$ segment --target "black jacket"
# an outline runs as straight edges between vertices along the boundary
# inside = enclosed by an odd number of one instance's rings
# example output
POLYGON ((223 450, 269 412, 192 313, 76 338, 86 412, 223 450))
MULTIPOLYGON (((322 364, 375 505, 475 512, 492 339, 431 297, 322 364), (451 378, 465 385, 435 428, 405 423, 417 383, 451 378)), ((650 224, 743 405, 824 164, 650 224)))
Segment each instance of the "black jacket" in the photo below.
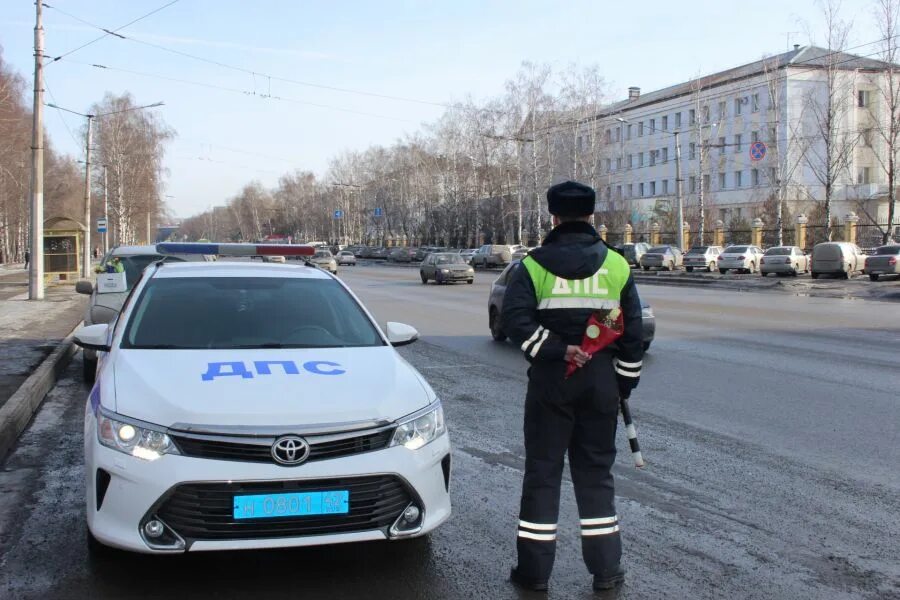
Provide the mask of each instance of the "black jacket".
MULTIPOLYGON (((593 314, 593 309, 554 309, 538 311, 536 292, 526 267, 519 265, 510 274, 502 306, 502 328, 511 340, 522 349, 529 361, 564 361, 566 346, 581 344, 588 319, 593 314), (538 352, 532 358, 533 336, 542 328, 549 330, 549 334, 540 346, 538 352)), ((571 280, 588 278, 596 273, 604 262, 610 249, 590 224, 575 221, 560 224, 549 233, 541 246, 530 253, 531 257, 554 275, 571 280)), ((624 333, 610 350, 619 361, 640 365, 643 355, 643 340, 641 303, 632 276, 630 275, 621 293, 620 304, 623 313, 624 333)))

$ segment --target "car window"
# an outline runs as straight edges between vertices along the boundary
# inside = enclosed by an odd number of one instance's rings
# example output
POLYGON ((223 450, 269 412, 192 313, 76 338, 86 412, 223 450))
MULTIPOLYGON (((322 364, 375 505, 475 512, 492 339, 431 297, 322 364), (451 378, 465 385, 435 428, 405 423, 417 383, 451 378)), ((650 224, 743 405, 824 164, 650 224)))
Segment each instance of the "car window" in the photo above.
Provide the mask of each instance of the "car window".
POLYGON ((896 255, 900 254, 900 245, 893 245, 889 246, 883 246, 876 249, 875 254, 878 255, 896 255))
POLYGON ((744 253, 748 252, 748 247, 746 246, 733 246, 728 248, 724 251, 727 253, 744 253))
POLYGON ((765 253, 766 256, 784 256, 792 254, 792 249, 784 247, 774 247, 768 249, 765 253))
POLYGON ((182 277, 176 278, 154 278, 145 286, 132 311, 122 344, 123 348, 148 349, 320 348, 341 347, 379 346, 384 344, 376 329, 357 303, 337 281, 317 279, 248 277, 182 277))
POLYGON ((465 262, 459 255, 449 254, 441 254, 436 256, 436 264, 440 265, 459 264, 465 264, 465 262))
POLYGON ((661 254, 665 253, 669 251, 669 247, 667 246, 656 246, 658 247, 653 247, 648 250, 647 253, 655 254, 656 253, 661 254))
POLYGON ((701 255, 706 253, 708 249, 708 247, 704 246, 697 246, 699 247, 694 247, 690 248, 686 254, 697 254, 701 255))
POLYGON ((121 256, 119 257, 125 269, 127 289, 129 292, 139 280, 146 267, 155 262, 163 259, 167 262, 185 262, 183 259, 175 257, 155 254, 145 255, 121 256))

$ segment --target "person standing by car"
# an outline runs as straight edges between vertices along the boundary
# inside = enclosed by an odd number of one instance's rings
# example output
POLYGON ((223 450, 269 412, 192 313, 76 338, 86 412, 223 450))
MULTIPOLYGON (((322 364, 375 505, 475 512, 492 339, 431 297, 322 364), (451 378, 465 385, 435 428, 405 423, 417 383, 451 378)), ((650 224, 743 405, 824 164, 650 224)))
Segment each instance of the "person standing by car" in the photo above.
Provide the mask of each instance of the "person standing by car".
POLYGON ((30 252, 29 250, 25 250, 24 255, 24 268, 26 271, 29 267, 30 261, 30 252))
POLYGON ((520 588, 546 591, 554 561, 562 471, 567 451, 580 517, 583 556, 596 590, 613 589, 625 579, 620 563, 621 546, 611 470, 616 455, 615 438, 619 397, 627 398, 638 383, 643 359, 641 304, 627 261, 607 246, 589 222, 595 206, 595 190, 580 183, 568 181, 549 188, 547 198, 554 226, 540 247, 532 251, 512 273, 503 301, 502 322, 505 333, 521 348, 530 364, 524 423, 526 461, 517 538, 518 565, 511 570, 511 581, 520 588), (616 345, 591 356, 579 348, 589 319, 595 311, 621 308, 625 330, 616 345), (567 362, 580 366, 570 378, 566 378, 567 362))

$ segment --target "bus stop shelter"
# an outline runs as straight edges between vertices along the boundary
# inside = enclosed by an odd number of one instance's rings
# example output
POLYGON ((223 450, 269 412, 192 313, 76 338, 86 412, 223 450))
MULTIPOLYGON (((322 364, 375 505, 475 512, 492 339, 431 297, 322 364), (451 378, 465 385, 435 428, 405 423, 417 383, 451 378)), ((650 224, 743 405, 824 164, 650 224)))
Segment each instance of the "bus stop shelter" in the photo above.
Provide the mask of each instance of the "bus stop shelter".
POLYGON ((44 221, 43 253, 44 257, 44 273, 46 282, 55 281, 64 282, 77 280, 80 276, 80 261, 86 226, 78 221, 67 217, 50 217, 44 221))

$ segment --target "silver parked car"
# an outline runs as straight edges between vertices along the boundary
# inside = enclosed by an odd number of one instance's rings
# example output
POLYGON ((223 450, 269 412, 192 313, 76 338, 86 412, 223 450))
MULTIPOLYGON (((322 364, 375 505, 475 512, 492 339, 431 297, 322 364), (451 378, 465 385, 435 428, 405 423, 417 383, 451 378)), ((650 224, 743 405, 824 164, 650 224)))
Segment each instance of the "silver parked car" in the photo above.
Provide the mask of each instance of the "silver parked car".
POLYGON ((469 284, 474 283, 474 269, 458 253, 434 253, 427 256, 420 266, 420 277, 423 284, 427 284, 428 280, 434 280, 438 284, 448 283, 456 281, 464 281, 469 284))
POLYGON ((333 274, 337 274, 337 262, 330 250, 317 250, 313 256, 308 259, 308 262, 322 269, 330 272, 333 274))
POLYGON ((830 274, 849 279, 854 272, 861 272, 865 269, 866 256, 856 244, 845 242, 824 242, 816 245, 813 250, 811 265, 811 276, 816 279, 823 274, 830 274))
POLYGON ((335 258, 338 266, 345 265, 349 265, 354 266, 358 263, 356 257, 352 251, 344 250, 339 252, 335 258))
POLYGON ((653 246, 641 256, 640 265, 645 271, 655 268, 671 271, 683 265, 683 256, 680 249, 674 246, 668 245, 653 246))
POLYGON ((881 276, 900 275, 900 244, 894 244, 879 247, 875 250, 874 254, 867 257, 865 263, 865 271, 869 276, 870 280, 878 281, 881 276))
MULTIPOLYGON (((500 319, 505 291, 511 272, 520 265, 520 261, 514 261, 503 270, 500 275, 492 284, 488 304, 489 327, 493 339, 499 342, 504 342, 507 338, 501 327, 500 319)), ((648 350, 655 337, 655 315, 649 304, 642 299, 643 348, 648 350)))
POLYGON ((796 246, 776 246, 766 250, 763 256, 760 260, 760 274, 764 277, 771 273, 779 275, 787 274, 795 276, 799 273, 805 273, 809 271, 810 262, 809 257, 802 249, 796 246))
POLYGON ((689 249, 683 258, 683 263, 686 271, 691 272, 695 269, 704 269, 710 272, 714 272, 718 267, 718 258, 722 251, 721 246, 696 246, 689 249))
POLYGON ((510 246, 504 245, 489 244, 480 247, 470 260, 470 264, 474 267, 500 267, 509 264, 512 260, 512 250, 510 246))
POLYGON ((718 261, 718 266, 720 274, 724 274, 731 270, 735 270, 739 272, 756 273, 758 269, 763 252, 758 246, 748 245, 736 245, 727 247, 720 255, 718 261))

